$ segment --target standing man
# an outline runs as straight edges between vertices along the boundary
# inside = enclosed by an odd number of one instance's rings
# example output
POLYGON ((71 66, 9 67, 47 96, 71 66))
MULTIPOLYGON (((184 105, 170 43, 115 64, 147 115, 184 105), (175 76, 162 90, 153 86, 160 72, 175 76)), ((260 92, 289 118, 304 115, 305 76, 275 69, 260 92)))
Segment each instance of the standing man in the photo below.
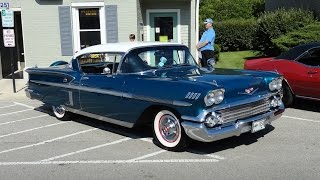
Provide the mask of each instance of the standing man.
POLYGON ((196 46, 197 50, 201 52, 201 57, 202 55, 201 62, 201 66, 204 67, 208 67, 207 60, 211 58, 214 58, 214 46, 215 36, 215 32, 212 25, 213 24, 213 20, 211 18, 207 18, 204 22, 206 29, 207 30, 203 33, 201 38, 199 42, 196 46))

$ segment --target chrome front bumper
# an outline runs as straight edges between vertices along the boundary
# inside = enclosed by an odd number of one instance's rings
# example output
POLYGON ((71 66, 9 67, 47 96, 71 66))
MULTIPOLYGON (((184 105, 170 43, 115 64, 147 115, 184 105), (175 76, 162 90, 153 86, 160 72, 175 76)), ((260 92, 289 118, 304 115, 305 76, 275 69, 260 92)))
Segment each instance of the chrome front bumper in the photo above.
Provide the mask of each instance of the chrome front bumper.
POLYGON ((234 136, 238 136, 243 133, 251 131, 252 127, 252 122, 257 121, 264 119, 266 120, 264 122, 266 126, 268 124, 280 117, 284 111, 284 108, 282 108, 277 111, 270 112, 260 115, 249 118, 243 120, 239 120, 234 124, 226 127, 208 128, 202 123, 187 121, 183 121, 182 124, 187 135, 192 139, 204 142, 210 142, 219 140, 234 136))

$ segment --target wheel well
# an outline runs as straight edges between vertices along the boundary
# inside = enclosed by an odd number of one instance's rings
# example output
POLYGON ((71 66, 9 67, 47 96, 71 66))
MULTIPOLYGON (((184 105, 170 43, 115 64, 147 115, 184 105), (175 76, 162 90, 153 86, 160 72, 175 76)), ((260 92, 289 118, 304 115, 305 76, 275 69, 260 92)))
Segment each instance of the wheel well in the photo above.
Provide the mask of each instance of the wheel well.
POLYGON ((293 92, 291 87, 287 80, 285 79, 283 79, 283 84, 287 85, 287 86, 291 92, 292 94, 293 96, 294 94, 294 92, 293 92))
POLYGON ((147 125, 152 125, 153 121, 153 119, 159 111, 164 110, 168 110, 172 112, 178 119, 181 119, 181 117, 180 113, 173 108, 165 106, 157 105, 153 105, 144 110, 144 111, 140 116, 137 122, 136 124, 135 122, 135 127, 137 127, 147 125))

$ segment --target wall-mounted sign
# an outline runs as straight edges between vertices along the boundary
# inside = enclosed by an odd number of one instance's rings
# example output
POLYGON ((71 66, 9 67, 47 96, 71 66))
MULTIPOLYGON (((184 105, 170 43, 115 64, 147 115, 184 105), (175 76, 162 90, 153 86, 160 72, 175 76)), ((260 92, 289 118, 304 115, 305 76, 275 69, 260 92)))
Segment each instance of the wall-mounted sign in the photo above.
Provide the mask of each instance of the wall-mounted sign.
POLYGON ((15 47, 15 40, 14 29, 3 29, 3 34, 4 46, 7 47, 15 47))
POLYGON ((0 9, 7 8, 5 9, 9 9, 9 3, 7 2, 0 2, 0 9))
POLYGON ((14 27, 14 12, 12 10, 6 9, 2 9, 1 11, 2 23, 2 27, 14 27))

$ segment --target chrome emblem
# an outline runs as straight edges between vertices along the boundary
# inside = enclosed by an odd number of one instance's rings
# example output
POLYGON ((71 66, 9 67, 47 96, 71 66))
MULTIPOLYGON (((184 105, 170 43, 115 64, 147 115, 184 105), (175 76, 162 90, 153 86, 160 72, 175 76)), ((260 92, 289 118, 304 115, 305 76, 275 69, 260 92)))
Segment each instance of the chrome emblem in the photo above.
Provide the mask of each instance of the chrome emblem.
POLYGON ((251 95, 258 90, 258 89, 259 88, 255 89, 252 87, 245 89, 244 92, 238 92, 238 94, 242 94, 251 95))
POLYGON ((248 94, 250 94, 254 89, 252 86, 251 88, 245 89, 245 92, 248 94))

